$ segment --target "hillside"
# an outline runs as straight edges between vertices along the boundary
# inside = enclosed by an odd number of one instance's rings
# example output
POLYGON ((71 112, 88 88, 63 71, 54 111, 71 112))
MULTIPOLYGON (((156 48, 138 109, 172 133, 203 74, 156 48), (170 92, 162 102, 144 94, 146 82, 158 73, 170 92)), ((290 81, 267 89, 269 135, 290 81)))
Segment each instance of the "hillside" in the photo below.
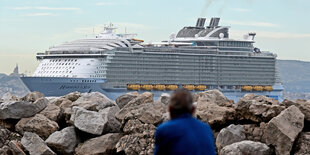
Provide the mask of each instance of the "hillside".
POLYGON ((9 76, 5 74, 0 74, 0 96, 8 92, 10 92, 15 95, 18 96, 23 96, 29 92, 28 90, 22 82, 20 78, 17 76, 11 75, 9 76))
POLYGON ((278 67, 280 74, 281 80, 283 83, 287 92, 293 92, 297 93, 304 92, 309 92, 310 94, 310 62, 301 61, 291 60, 279 60, 278 63, 278 67))

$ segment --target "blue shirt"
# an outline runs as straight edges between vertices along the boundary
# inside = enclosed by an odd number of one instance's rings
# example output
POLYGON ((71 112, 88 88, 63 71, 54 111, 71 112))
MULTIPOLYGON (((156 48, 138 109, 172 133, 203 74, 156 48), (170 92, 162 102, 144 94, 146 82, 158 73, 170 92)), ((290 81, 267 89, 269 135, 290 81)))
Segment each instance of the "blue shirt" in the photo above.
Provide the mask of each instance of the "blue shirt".
POLYGON ((189 114, 183 114, 183 115, 162 124, 157 128, 155 135, 155 149, 154 154, 157 155, 216 155, 215 151, 213 135, 210 126, 196 119, 189 114))

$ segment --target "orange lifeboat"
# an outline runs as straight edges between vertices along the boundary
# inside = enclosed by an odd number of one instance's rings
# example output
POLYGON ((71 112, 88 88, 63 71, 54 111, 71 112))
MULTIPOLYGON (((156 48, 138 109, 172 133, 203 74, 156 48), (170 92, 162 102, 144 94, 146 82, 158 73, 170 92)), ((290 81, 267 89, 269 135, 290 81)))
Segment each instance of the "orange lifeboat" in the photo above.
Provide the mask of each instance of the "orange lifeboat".
POLYGON ((195 86, 193 85, 183 85, 182 88, 183 88, 190 91, 195 89, 195 86))
POLYGON ((177 90, 178 88, 178 86, 176 85, 167 85, 166 88, 168 90, 177 90))
POLYGON ((253 87, 251 86, 243 86, 241 87, 242 91, 252 91, 253 89, 253 87))
POLYGON ((153 89, 153 85, 143 85, 142 84, 141 89, 146 90, 152 90, 153 89))
POLYGON ((140 85, 136 84, 128 84, 127 87, 128 90, 139 90, 140 89, 140 85))
POLYGON ((159 85, 154 85, 153 89, 157 90, 161 90, 159 91, 164 90, 165 90, 166 86, 165 85, 157 84, 159 85))
POLYGON ((253 90, 254 89, 256 91, 263 91, 263 87, 261 86, 254 86, 253 90))
POLYGON ((272 91, 273 89, 273 87, 271 86, 264 86, 263 90, 264 89, 266 91, 272 91))
POLYGON ((206 85, 196 85, 195 88, 195 90, 198 90, 203 91, 207 88, 206 85))

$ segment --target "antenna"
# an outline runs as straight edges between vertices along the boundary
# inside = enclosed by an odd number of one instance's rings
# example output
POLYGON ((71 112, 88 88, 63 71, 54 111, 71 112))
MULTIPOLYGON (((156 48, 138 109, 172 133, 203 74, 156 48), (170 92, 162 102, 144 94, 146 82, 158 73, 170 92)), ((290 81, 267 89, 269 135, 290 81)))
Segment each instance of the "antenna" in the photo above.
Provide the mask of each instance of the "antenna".
POLYGON ((127 31, 125 26, 125 34, 127 34, 127 31))

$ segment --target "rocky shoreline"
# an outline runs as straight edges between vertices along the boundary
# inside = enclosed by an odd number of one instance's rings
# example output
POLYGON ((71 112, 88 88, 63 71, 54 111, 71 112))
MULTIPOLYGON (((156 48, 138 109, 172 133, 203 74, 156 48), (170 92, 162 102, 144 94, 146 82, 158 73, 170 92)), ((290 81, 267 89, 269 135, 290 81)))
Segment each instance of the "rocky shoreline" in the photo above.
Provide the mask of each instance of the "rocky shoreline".
MULTIPOLYGON (((74 92, 61 97, 48 99, 38 92, 32 92, 21 98, 16 97, 9 93, 4 95, 0 101, 0 154, 17 155, 33 154, 37 155, 70 154, 82 155, 89 154, 153 154, 154 146, 154 134, 157 126, 163 122, 169 120, 169 114, 167 110, 169 99, 169 94, 162 94, 158 100, 154 101, 152 93, 148 92, 141 94, 135 92, 122 95, 114 101, 97 92, 89 93, 82 93, 74 92)), ((291 101, 286 99, 281 103, 273 99, 248 93, 236 103, 227 99, 219 90, 210 90, 205 92, 194 94, 194 98, 197 109, 195 115, 199 119, 209 124, 214 132, 215 143, 218 154, 227 155, 243 154, 268 155, 274 154, 279 155, 293 154, 298 155, 310 154, 310 101, 304 100, 291 101)))

